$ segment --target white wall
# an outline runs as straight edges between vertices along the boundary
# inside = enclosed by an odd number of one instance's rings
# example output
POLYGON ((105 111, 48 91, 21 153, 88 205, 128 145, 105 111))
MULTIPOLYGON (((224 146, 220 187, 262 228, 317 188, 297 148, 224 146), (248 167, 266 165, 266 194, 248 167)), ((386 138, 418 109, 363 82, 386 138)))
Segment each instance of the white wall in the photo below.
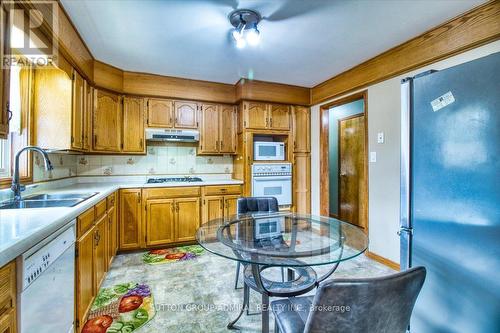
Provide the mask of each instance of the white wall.
MULTIPOLYGON (((396 262, 399 262, 399 240, 397 233, 399 226, 399 178, 400 168, 399 164, 400 152, 400 82, 402 78, 414 75, 430 69, 444 69, 500 51, 500 40, 447 59, 368 87, 368 152, 377 152, 377 163, 369 163, 369 251, 396 262), (385 132, 385 144, 377 144, 377 132, 385 132)), ((311 138, 312 142, 311 161, 311 202, 312 214, 320 214, 320 185, 319 181, 320 163, 320 147, 319 140, 320 118, 320 105, 316 105, 311 108, 311 119, 312 125, 311 138)), ((320 104, 326 104, 336 99, 333 99, 320 104)))

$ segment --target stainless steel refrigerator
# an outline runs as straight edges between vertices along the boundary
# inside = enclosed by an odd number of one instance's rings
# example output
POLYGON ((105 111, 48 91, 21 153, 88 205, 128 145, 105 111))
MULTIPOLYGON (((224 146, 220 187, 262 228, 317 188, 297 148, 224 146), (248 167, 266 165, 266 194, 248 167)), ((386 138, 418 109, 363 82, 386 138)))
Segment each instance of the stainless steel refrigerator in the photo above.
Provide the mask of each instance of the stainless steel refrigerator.
POLYGON ((410 325, 411 333, 455 332, 472 333, 485 333, 500 332, 500 52, 441 71, 430 71, 402 81, 401 194, 400 230, 401 250, 401 269, 424 265, 427 269, 427 277, 414 309, 410 325))

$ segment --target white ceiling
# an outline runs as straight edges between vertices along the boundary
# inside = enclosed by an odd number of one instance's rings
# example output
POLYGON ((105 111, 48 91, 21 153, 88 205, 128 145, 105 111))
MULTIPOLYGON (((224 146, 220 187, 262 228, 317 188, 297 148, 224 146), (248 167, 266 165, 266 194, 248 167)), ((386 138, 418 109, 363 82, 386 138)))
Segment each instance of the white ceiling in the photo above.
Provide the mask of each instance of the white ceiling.
POLYGON ((241 77, 311 87, 323 81, 478 5, 484 0, 318 0, 107 0, 62 0, 63 5, 96 59, 127 70, 234 84, 241 77), (261 32, 260 46, 237 49, 229 36, 231 26, 227 17, 234 7, 258 10, 265 19, 258 25, 261 32))

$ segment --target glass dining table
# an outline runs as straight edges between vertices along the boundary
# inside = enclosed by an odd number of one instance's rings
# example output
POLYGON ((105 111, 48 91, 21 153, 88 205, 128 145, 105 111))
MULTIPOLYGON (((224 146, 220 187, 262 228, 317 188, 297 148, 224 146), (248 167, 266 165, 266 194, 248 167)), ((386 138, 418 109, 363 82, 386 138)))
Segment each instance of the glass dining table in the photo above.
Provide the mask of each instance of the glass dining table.
MULTIPOLYGON (((278 213, 264 213, 236 215, 225 219, 214 219, 202 225, 196 232, 196 238, 199 244, 209 252, 242 264, 244 268, 245 283, 263 295, 262 314, 262 332, 267 333, 269 329, 269 296, 284 297, 312 290, 306 286, 316 287, 335 272, 340 262, 354 258, 364 252, 368 245, 368 238, 363 230, 353 225, 333 218, 285 212, 278 213), (271 278, 270 268, 282 268, 282 272, 287 270, 287 277, 278 278, 276 274, 271 278), (320 266, 327 266, 320 277, 314 269, 320 266)), ((232 329, 243 313, 248 302, 248 292, 244 292, 243 306, 237 318, 227 325, 232 329)))

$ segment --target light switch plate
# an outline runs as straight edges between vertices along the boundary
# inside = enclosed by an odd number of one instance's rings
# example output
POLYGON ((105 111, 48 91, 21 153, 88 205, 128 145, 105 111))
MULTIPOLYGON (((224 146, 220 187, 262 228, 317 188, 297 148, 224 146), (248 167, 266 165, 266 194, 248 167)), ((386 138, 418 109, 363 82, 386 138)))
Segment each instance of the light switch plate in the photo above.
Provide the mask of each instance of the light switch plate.
POLYGON ((370 152, 370 162, 373 163, 377 162, 377 156, 376 152, 370 152))
POLYGON ((385 137, 384 132, 379 132, 377 135, 377 143, 379 144, 383 144, 385 139, 385 137))

